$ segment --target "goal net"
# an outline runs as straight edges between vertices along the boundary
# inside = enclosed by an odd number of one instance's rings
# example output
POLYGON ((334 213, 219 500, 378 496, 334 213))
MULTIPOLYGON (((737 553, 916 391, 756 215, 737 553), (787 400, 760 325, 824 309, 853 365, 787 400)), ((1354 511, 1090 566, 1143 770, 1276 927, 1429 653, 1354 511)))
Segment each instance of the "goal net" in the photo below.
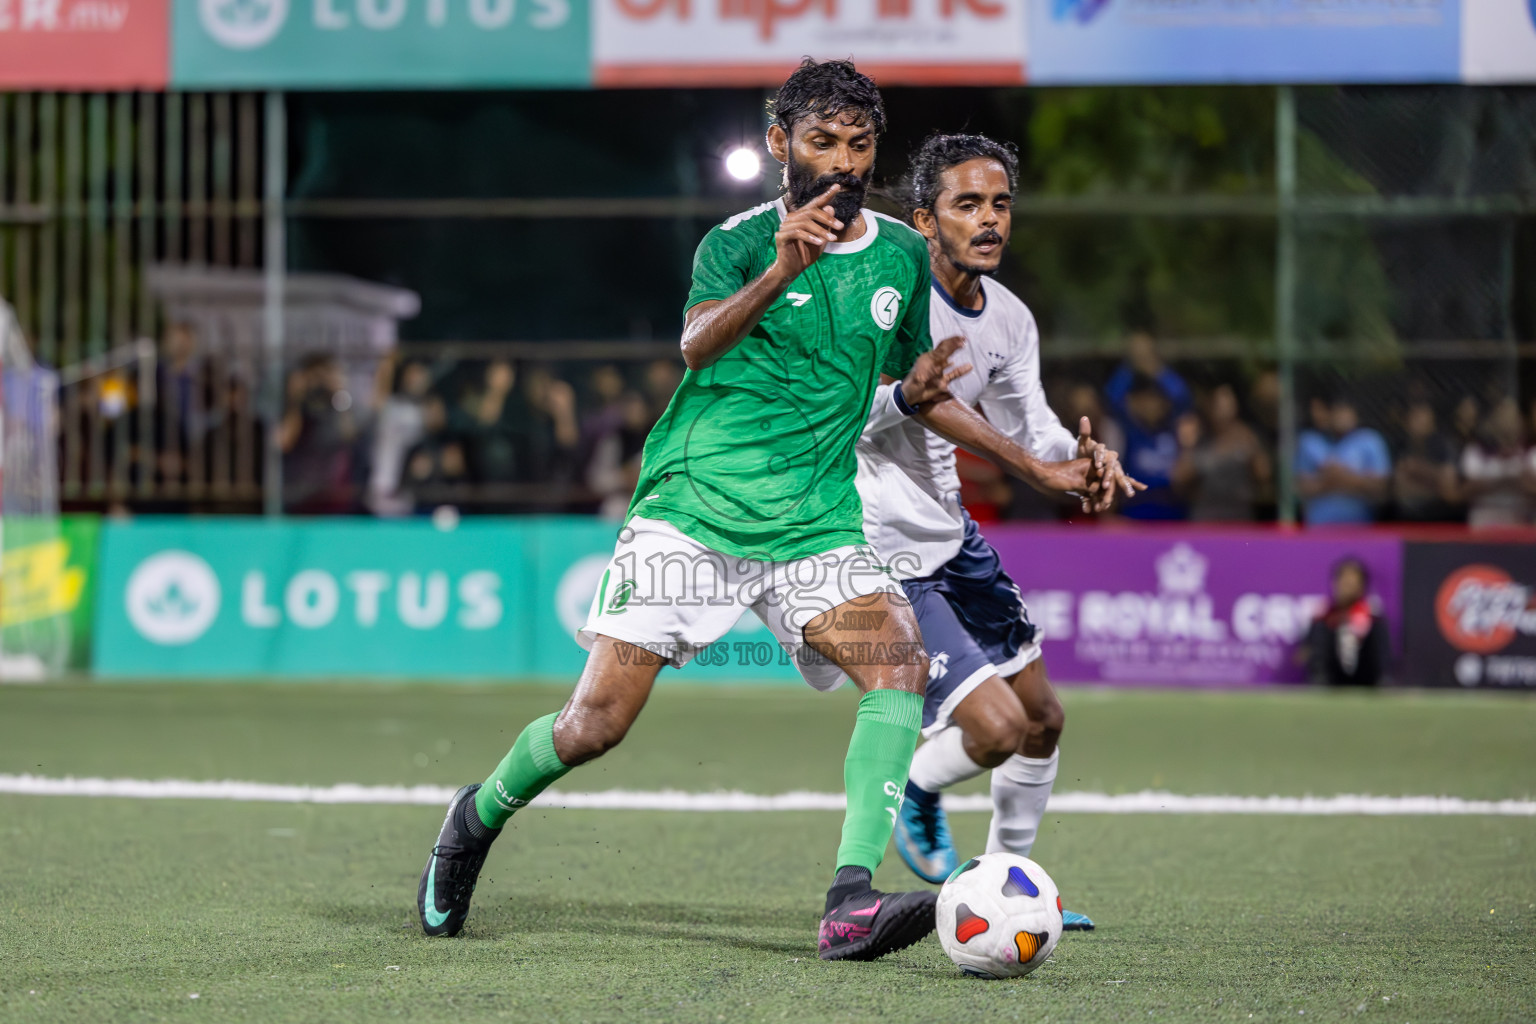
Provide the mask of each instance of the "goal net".
POLYGON ((20 681, 44 678, 63 672, 70 650, 70 620, 59 598, 62 545, 57 469, 58 417, 58 376, 34 361, 10 306, 0 299, 0 443, 0 681, 20 681))

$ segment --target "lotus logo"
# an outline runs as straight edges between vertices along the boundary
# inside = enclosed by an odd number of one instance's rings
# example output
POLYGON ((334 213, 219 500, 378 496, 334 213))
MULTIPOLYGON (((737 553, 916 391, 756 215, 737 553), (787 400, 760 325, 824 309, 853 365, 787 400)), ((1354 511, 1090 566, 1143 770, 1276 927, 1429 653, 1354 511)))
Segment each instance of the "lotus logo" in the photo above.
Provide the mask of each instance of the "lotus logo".
POLYGON ((125 595, 126 612, 132 625, 147 641, 166 646, 179 646, 193 642, 204 634, 217 617, 221 596, 218 580, 208 563, 196 555, 183 551, 165 551, 152 556, 140 564, 129 577, 125 595))
MULTIPOLYGON (((1056 21, 1075 21, 1079 23, 1086 23, 1092 20, 1108 6, 1110 0, 1052 0, 1052 18, 1056 21)), ((1536 0, 1530 0, 1535 5, 1536 0)))
POLYGON ((282 27, 288 12, 288 0, 197 0, 201 23, 210 36, 227 48, 242 50, 258 48, 271 41, 282 27))

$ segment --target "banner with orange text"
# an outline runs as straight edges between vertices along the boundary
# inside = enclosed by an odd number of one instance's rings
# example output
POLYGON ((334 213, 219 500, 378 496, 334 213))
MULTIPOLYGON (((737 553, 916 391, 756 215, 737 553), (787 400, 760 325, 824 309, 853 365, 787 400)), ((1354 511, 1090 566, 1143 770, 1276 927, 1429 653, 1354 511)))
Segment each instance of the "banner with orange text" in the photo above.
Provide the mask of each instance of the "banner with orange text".
POLYGON ((597 86, 778 85, 806 54, 821 58, 852 57, 882 84, 1010 84, 1025 80, 1025 0, 593 0, 593 78, 597 86))

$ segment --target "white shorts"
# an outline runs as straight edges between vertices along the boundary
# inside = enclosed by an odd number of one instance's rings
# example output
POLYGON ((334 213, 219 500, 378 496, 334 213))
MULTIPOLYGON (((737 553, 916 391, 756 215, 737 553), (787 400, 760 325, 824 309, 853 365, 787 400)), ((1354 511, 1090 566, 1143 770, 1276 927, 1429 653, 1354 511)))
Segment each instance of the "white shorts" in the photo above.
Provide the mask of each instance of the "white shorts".
POLYGON ((744 559, 714 551, 664 521, 634 517, 624 528, 594 597, 586 623, 575 639, 589 651, 600 634, 664 655, 673 666, 681 667, 732 628, 747 609, 755 613, 772 633, 810 686, 822 691, 836 690, 847 678, 841 669, 803 642, 803 628, 817 616, 847 602, 879 593, 903 594, 901 588, 868 548, 850 545, 805 558, 781 562, 744 559))

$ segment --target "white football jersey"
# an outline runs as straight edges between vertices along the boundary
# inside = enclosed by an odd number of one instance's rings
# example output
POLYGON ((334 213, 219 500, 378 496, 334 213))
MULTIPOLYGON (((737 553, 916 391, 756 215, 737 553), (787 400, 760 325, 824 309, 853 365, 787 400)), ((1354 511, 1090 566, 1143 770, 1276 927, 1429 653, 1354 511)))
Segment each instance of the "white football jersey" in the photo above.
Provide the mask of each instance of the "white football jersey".
MULTIPOLYGON (((867 425, 858 445, 859 466, 856 480, 864 510, 864 530, 868 543, 900 579, 932 575, 957 553, 965 532, 954 445, 895 409, 889 385, 878 388, 867 425)), ((970 364, 972 369, 949 384, 955 399, 980 409, 993 426, 1043 462, 1065 461, 1076 457, 1077 437, 1064 427, 1047 402, 1040 376, 1039 331, 1032 313, 1020 299, 996 281, 982 279, 983 309, 959 308, 935 282, 930 299, 930 334, 935 343, 959 334, 966 339, 951 359, 951 366, 970 364)))

